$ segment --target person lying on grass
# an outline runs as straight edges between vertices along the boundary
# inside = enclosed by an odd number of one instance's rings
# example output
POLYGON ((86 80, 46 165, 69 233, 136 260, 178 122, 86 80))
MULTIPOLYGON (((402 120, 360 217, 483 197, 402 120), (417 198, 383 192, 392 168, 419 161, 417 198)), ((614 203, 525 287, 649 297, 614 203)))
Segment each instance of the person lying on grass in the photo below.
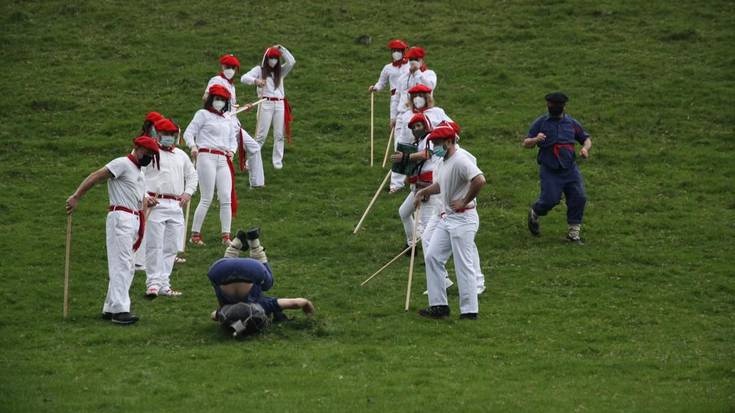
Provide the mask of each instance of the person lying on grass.
POLYGON ((218 260, 209 268, 208 275, 218 300, 219 308, 211 313, 211 318, 215 321, 219 321, 224 329, 231 332, 236 337, 249 335, 264 330, 273 322, 289 320, 282 311, 288 309, 300 309, 309 316, 314 313, 316 307, 306 298, 277 298, 265 296, 263 292, 270 290, 274 283, 273 275, 264 250, 259 240, 260 228, 253 228, 245 232, 240 230, 227 248, 224 257, 218 260), (248 245, 250 258, 239 258, 242 247, 248 245))

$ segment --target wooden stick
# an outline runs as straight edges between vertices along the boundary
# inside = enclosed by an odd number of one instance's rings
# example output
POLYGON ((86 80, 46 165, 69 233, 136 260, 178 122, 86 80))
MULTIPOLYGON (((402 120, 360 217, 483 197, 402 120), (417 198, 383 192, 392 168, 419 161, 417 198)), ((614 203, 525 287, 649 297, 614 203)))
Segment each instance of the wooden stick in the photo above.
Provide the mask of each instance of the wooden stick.
POLYGON ((389 152, 393 138, 395 129, 395 128, 396 127, 392 128, 389 137, 388 142, 385 153, 382 165, 382 168, 385 168, 388 157, 389 152))
POLYGON ((70 262, 71 239, 72 229, 72 214, 68 214, 67 217, 66 245, 65 254, 64 293, 63 313, 63 317, 65 320, 68 316, 69 308, 69 284, 70 262))
POLYGON ((417 240, 417 232, 419 217, 420 204, 416 209, 413 226, 413 231, 412 240, 413 244, 411 248, 411 252, 409 268, 408 281, 406 297, 404 312, 409 310, 411 289, 412 285, 412 280, 416 248, 417 240))
POLYGON ((259 105, 267 99, 263 98, 251 103, 237 109, 237 110, 233 113, 238 114, 248 109, 248 105, 251 107, 257 106, 259 105))
MULTIPOLYGON (((188 229, 190 213, 191 205, 193 199, 192 197, 187 204, 185 215, 185 227, 184 240, 184 244, 182 252, 185 252, 188 239, 188 229)), ((193 165, 196 170, 196 158, 193 162, 193 165)))
POLYGON ((370 166, 372 167, 374 163, 374 93, 371 92, 370 95, 371 96, 370 101, 370 152, 371 150, 370 157, 370 166))
POLYGON ((374 203, 378 197, 380 193, 389 179, 391 175, 391 171, 388 172, 372 199, 352 233, 356 234, 363 222, 374 203))
POLYGON ((403 251, 387 263, 372 275, 360 284, 360 286, 363 286, 373 278, 383 271, 386 268, 401 257, 405 255, 405 253, 409 251, 411 247, 408 247, 403 251))

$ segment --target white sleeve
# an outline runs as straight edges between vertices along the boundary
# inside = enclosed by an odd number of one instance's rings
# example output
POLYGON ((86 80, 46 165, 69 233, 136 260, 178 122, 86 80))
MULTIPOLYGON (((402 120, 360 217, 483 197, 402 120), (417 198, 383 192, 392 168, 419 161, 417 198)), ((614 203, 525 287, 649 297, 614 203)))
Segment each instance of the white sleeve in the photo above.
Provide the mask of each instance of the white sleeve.
POLYGON ((105 166, 110 172, 114 177, 111 179, 116 179, 125 172, 125 167, 124 162, 131 162, 127 158, 121 157, 123 158, 117 158, 111 161, 105 166))
POLYGON ((230 138, 227 147, 231 152, 236 153, 238 149, 240 127, 231 122, 231 129, 230 138))
POLYGON ((387 66, 385 66, 382 70, 377 83, 373 86, 374 91, 379 91, 383 89, 385 87, 389 80, 389 71, 387 66))
POLYGON ((184 139, 188 147, 191 148, 196 145, 196 137, 204 123, 204 119, 203 110, 200 110, 195 113, 194 117, 189 124, 185 130, 184 135, 184 139))
POLYGON ((187 154, 181 151, 181 158, 184 163, 184 169, 185 187, 184 192, 188 194, 193 196, 196 190, 198 183, 198 174, 191 161, 187 154))
POLYGON ((259 66, 255 66, 249 71, 243 75, 242 75, 240 79, 241 83, 250 85, 254 85, 256 80, 261 78, 261 67, 259 66))
POLYGON ((460 165, 460 174, 463 179, 470 181, 477 176, 484 174, 472 161, 469 157, 466 157, 460 165))
POLYGON ((285 78, 294 66, 296 62, 294 57, 287 48, 281 46, 280 49, 284 58, 286 62, 281 68, 281 78, 285 78))
POLYGON ((390 105, 390 119, 392 120, 396 119, 397 115, 397 110, 399 99, 400 101, 399 96, 391 96, 390 105))
POLYGON ((436 88, 437 78, 435 72, 428 70, 422 73, 420 70, 416 72, 415 77, 417 84, 422 84, 432 89, 432 92, 436 88))

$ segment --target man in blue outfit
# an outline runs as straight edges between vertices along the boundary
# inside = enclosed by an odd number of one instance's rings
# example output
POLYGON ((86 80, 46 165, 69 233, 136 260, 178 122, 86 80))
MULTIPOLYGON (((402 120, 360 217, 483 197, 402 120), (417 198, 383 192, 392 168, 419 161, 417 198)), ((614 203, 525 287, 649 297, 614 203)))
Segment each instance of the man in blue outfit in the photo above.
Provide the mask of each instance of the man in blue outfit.
POLYGON ((568 97, 559 91, 545 96, 548 112, 535 120, 522 144, 526 148, 539 147, 537 161, 540 166, 539 171, 541 191, 538 199, 529 209, 527 221, 529 231, 537 237, 540 233, 539 217, 544 216, 559 203, 563 192, 566 199, 568 228, 567 240, 581 244, 580 232, 586 200, 586 196, 583 178, 575 161, 575 142, 581 144, 580 156, 588 158, 592 143, 590 137, 579 122, 564 112, 568 97))
POLYGON ((208 274, 218 300, 219 308, 212 313, 212 319, 220 322, 225 327, 234 330, 233 336, 242 336, 257 332, 267 327, 272 319, 276 321, 288 320, 282 311, 286 309, 302 309, 308 316, 315 311, 313 304, 305 298, 276 298, 266 296, 262 293, 271 289, 274 283, 273 275, 264 249, 260 243, 258 227, 245 232, 240 230, 225 251, 225 257, 216 261, 210 268, 208 274), (249 246, 250 258, 238 258, 243 246, 249 246))

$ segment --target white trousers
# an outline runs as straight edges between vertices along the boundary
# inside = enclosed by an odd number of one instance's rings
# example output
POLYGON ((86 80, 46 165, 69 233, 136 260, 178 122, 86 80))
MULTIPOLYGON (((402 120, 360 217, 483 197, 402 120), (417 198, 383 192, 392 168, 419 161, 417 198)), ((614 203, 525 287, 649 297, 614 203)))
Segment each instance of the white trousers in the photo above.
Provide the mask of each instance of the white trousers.
MULTIPOLYGON (((412 143, 412 135, 407 125, 411 118, 406 116, 412 112, 406 112, 397 115, 394 136, 394 150, 398 151, 398 143, 408 144, 412 143)), ((390 190, 396 190, 402 188, 405 186, 406 175, 391 172, 390 190)))
POLYGON ((243 145, 245 148, 247 156, 249 179, 250 187, 257 187, 265 185, 264 171, 261 154, 261 145, 256 141, 242 128, 241 131, 243 138, 243 145))
POLYGON ((106 240, 109 281, 107 293, 102 312, 117 313, 130 311, 130 303, 129 290, 133 280, 134 272, 134 258, 133 245, 137 237, 139 222, 138 216, 124 211, 112 211, 107 214, 106 225, 106 240))
MULTIPOLYGON (((427 202, 423 202, 419 211, 419 222, 417 225, 417 239, 421 240, 425 252, 428 245, 428 239, 425 243, 423 236, 424 232, 432 217, 439 214, 440 205, 440 201, 438 197, 432 195, 427 202)), ((415 212, 414 203, 415 188, 412 184, 411 190, 404 201, 399 208, 399 215, 403 224, 404 230, 406 237, 406 244, 412 247, 413 227, 414 223, 413 214, 415 212)))
MULTIPOLYGON (((440 208, 437 208, 437 213, 431 217, 428 223, 424 228, 422 235, 422 245, 425 257, 429 248, 430 242, 435 228, 440 219, 441 219, 439 214, 440 208)), ((472 243, 473 253, 473 259, 472 263, 478 290, 483 288, 485 285, 485 278, 481 266, 481 262, 478 249, 475 242, 472 243)), ((448 277, 448 274, 445 269, 445 276, 448 277)))
POLYGON ((184 225, 184 216, 177 200, 159 199, 159 204, 149 210, 146 224, 145 237, 147 246, 146 253, 146 272, 147 278, 146 283, 147 287, 155 286, 163 290, 170 289, 170 278, 184 225))
POLYGON ((273 124, 274 146, 273 144, 272 162, 274 167, 278 168, 282 167, 284 152, 284 115, 285 117, 284 101, 271 101, 265 100, 259 107, 256 135, 255 139, 262 149, 265 143, 271 124, 273 124))
POLYGON ((479 218, 475 209, 462 213, 450 214, 438 219, 430 241, 429 249, 425 255, 429 305, 448 305, 447 296, 444 281, 446 270, 445 265, 450 256, 453 257, 459 292, 460 304, 460 313, 477 313, 479 308, 477 294, 478 288, 473 264, 474 258, 473 248, 475 235, 479 227, 479 218))
POLYGON ((134 254, 134 265, 144 267, 146 262, 146 238, 144 237, 139 248, 134 254))
POLYGON ((198 153, 196 171, 197 169, 200 192, 200 200, 193 217, 192 232, 200 233, 202 226, 210 205, 216 188, 220 209, 221 233, 230 233, 232 216, 231 205, 231 195, 232 183, 231 173, 225 156, 208 153, 198 153))

